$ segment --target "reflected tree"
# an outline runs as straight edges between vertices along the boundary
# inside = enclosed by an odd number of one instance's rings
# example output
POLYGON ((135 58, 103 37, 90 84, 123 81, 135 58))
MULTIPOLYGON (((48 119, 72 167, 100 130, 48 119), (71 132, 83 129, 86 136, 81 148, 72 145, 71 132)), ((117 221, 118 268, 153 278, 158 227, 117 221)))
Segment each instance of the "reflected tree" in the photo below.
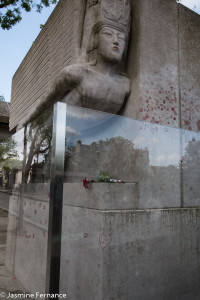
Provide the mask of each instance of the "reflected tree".
POLYGON ((18 157, 18 154, 16 149, 17 143, 12 137, 0 143, 0 163, 5 162, 6 160, 18 157))
POLYGON ((184 157, 182 165, 183 165, 183 180, 184 198, 193 202, 199 199, 200 191, 200 184, 199 186, 200 178, 200 171, 199 173, 200 167, 200 141, 191 140, 188 144, 186 148, 184 157))
POLYGON ((47 111, 43 114, 32 122, 26 126, 25 130, 24 147, 24 167, 23 165, 24 180, 26 184, 29 180, 30 172, 35 167, 43 169, 48 168, 44 172, 49 179, 50 173, 50 165, 48 164, 50 155, 52 135, 52 111, 47 111))
POLYGON ((183 162, 183 166, 185 170, 191 170, 191 172, 194 172, 195 170, 199 170, 200 164, 200 141, 197 141, 193 140, 189 142, 186 148, 183 162))
POLYGON ((17 143, 14 139, 13 137, 10 138, 0 143, 0 169, 2 169, 4 173, 5 179, 8 183, 9 178, 9 174, 15 169, 20 169, 22 165, 22 163, 19 159, 18 152, 16 148, 17 147, 17 143))
POLYGON ((53 120, 52 113, 52 109, 49 109, 37 118, 27 125, 25 126, 24 133, 24 157, 22 171, 22 182, 20 190, 20 198, 19 213, 18 226, 19 232, 23 234, 23 214, 24 196, 26 184, 30 182, 31 183, 36 181, 40 182, 44 182, 48 178, 50 177, 50 156, 51 148, 52 132, 53 120), (40 178, 36 178, 36 180, 33 180, 32 175, 33 170, 35 166, 42 169, 46 177, 45 179, 40 178))
MULTIPOLYGON (((139 170, 139 158, 143 154, 144 150, 135 149, 132 141, 119 136, 108 139, 96 141, 90 144, 84 144, 84 140, 82 141, 77 141, 76 144, 72 138, 71 144, 68 150, 67 162, 64 170, 68 173, 68 176, 75 176, 73 180, 80 180, 79 176, 84 176, 89 178, 95 180, 100 171, 105 172, 111 176, 111 178, 116 178, 121 179, 127 181, 132 181, 138 178, 139 170)), ((70 140, 68 140, 68 141, 70 145, 70 140)), ((72 180, 72 178, 67 179, 72 180)))

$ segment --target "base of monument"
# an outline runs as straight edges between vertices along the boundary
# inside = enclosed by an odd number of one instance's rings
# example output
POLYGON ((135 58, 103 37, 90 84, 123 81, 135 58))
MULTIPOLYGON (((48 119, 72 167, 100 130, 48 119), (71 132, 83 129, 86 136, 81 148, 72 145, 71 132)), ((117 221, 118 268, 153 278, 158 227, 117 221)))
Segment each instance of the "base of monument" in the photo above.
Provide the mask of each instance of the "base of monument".
POLYGON ((200 294, 199 281, 199 267, 200 263, 198 242, 200 235, 198 228, 200 224, 200 209, 134 210, 124 210, 102 211, 91 209, 68 206, 64 206, 61 272, 60 293, 68 292, 73 300, 86 300, 90 299, 101 300, 119 299, 128 300, 132 299, 137 300, 161 300, 199 299, 200 294))
MULTIPOLYGON (((107 203, 109 198, 99 201, 91 195, 100 193, 102 185, 98 184, 96 188, 98 192, 92 189, 87 191, 80 185, 80 197, 68 197, 64 193, 61 260, 60 287, 60 293, 70 295, 69 299, 78 300, 109 300, 113 299, 118 300, 196 300, 200 298, 199 278, 200 274, 200 249, 199 245, 200 235, 199 229, 200 223, 200 208, 143 209, 119 209, 120 202, 118 197, 107 203), (90 194, 90 199, 88 203, 81 195, 90 194), (114 200, 118 206, 118 209, 109 209, 109 205, 114 205, 114 200)), ((43 191, 41 199, 36 201, 37 193, 41 195, 41 189, 37 185, 36 194, 24 198, 23 231, 16 231, 18 220, 19 197, 13 195, 10 199, 10 207, 6 254, 6 266, 18 279, 25 289, 32 293, 38 292, 45 293, 48 209, 48 193, 43 191)), ((102 192, 106 198, 105 192, 109 190, 110 196, 116 190, 125 188, 124 184, 103 184, 102 192)), ((122 204, 131 203, 128 195, 126 199, 122 198, 122 204)), ((133 191, 136 186, 131 185, 127 188, 133 191)), ((103 196, 99 194, 99 200, 103 196)), ((73 189, 76 195, 77 190, 73 189)))

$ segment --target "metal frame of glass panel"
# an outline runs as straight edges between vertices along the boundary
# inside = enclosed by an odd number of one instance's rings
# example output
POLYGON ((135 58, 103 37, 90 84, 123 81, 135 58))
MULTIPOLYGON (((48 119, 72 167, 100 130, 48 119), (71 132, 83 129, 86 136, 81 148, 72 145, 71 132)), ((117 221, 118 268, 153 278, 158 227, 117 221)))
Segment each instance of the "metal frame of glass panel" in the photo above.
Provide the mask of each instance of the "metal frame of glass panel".
POLYGON ((62 212, 63 190, 64 165, 65 147, 66 116, 66 104, 58 102, 54 105, 53 126, 52 151, 51 172, 50 195, 49 215, 48 238, 47 262, 46 281, 46 292, 51 294, 55 294, 59 293, 60 269, 61 238, 62 228, 62 212))

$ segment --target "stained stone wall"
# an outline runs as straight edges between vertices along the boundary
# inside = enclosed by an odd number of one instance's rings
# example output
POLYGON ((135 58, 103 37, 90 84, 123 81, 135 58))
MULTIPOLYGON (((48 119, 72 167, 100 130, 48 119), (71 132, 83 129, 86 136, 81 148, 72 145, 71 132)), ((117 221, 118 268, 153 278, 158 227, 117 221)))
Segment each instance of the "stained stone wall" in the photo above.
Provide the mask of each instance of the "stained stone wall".
POLYGON ((129 57, 136 53, 138 57, 134 59, 133 64, 128 64, 127 68, 133 83, 132 93, 128 102, 124 110, 123 114, 145 121, 178 127, 179 125, 179 117, 178 113, 179 105, 178 66, 178 6, 175 0, 155 0, 151 1, 146 0, 142 1, 135 1, 136 11, 133 6, 133 13, 137 14, 137 22, 135 25, 135 15, 133 17, 132 32, 130 46, 129 57))
POLYGON ((174 0, 143 0, 139 1, 132 1, 133 10, 132 27, 127 68, 128 74, 132 81, 132 92, 130 97, 123 109, 121 114, 142 120, 167 125, 174 127, 182 127, 190 130, 199 131, 199 102, 200 88, 199 55, 198 55, 200 39, 200 16, 187 8, 179 4, 174 0))
POLYGON ((189 130, 200 131, 200 73, 199 69, 200 63, 199 47, 200 43, 200 15, 195 14, 194 12, 182 6, 180 6, 179 20, 180 24, 179 44, 180 52, 180 87, 181 109, 181 120, 183 128, 185 128, 189 130))

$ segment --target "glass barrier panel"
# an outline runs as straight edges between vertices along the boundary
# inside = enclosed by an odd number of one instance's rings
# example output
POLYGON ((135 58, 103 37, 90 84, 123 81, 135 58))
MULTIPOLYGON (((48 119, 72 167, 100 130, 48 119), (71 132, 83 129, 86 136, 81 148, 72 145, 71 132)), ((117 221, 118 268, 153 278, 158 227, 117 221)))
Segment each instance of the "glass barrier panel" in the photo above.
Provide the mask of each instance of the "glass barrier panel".
POLYGON ((49 110, 29 124, 23 129, 19 131, 9 139, 1 143, 0 147, 3 154, 1 159, 0 168, 1 175, 0 188, 1 222, 2 226, 1 239, 1 249, 2 253, 1 258, 2 281, 1 286, 2 291, 7 293, 28 293, 45 292, 48 226, 50 187, 51 142, 52 140, 52 126, 53 122, 52 115, 52 110, 49 110))
MULTIPOLYGON (((97 183, 101 172, 107 174, 111 179, 122 180, 124 184, 120 185, 120 189, 128 185, 134 187, 134 200, 125 208, 138 208, 180 207, 180 164, 182 155, 181 138, 181 131, 178 129, 140 121, 120 116, 74 107, 68 106, 67 112, 66 143, 65 178, 65 183, 72 183, 71 186, 78 187, 82 185, 82 180, 86 178, 97 183)), ((84 201, 78 197, 72 197, 74 206, 74 201, 81 200, 80 206, 84 201)), ((100 184, 90 184, 91 188, 100 184)), ((116 208, 116 201, 113 207, 116 208)), ((118 185, 113 185, 116 189, 118 185)), ((120 207, 123 208, 122 202, 120 207)))
POLYGON ((183 189, 183 203, 184 207, 200 207, 200 183, 199 185, 200 179, 200 133, 187 130, 182 130, 182 147, 183 151, 182 164, 183 179, 182 177, 183 189))
MULTIPOLYGON (((66 295, 67 299, 96 299, 96 293, 102 294, 102 288, 112 283, 102 276, 103 273, 110 280, 120 272, 120 280, 124 281, 125 286, 128 265, 123 265, 121 260, 125 259, 125 252, 119 257, 119 249, 129 250, 123 244, 123 239, 128 238, 128 231, 134 230, 128 222, 129 218, 133 218, 137 228, 137 216, 131 212, 144 212, 155 210, 154 222, 152 226, 156 226, 156 208, 161 210, 184 207, 199 207, 199 169, 198 165, 199 157, 200 133, 189 130, 183 130, 78 107, 67 106, 66 123, 65 161, 65 171, 63 191, 63 201, 57 203, 57 210, 62 210, 62 234, 60 274, 60 293, 66 295), (124 226, 117 231, 118 222, 124 226), (120 259, 120 265, 116 262, 120 259)), ((1 289, 11 293, 16 290, 22 293, 33 293, 37 298, 37 294, 45 293, 45 287, 47 263, 49 200, 52 196, 50 185, 52 159, 55 167, 63 164, 60 155, 56 156, 52 147, 52 132, 53 118, 51 110, 46 112, 25 128, 0 144, 1 157, 0 170, 1 253, 1 268, 4 278, 1 289)), ((57 140, 63 140, 65 135, 57 126, 57 140)), ((119 295, 116 288, 112 295, 119 295)), ((148 222, 147 214, 143 222, 148 222)), ((168 222, 165 215, 163 222, 168 222)), ((60 239, 57 234, 55 242, 60 239)), ((56 255, 59 260, 59 250, 56 255)), ((143 231, 142 236, 148 234, 143 231)))
MULTIPOLYGON (((134 218, 137 226, 137 218, 130 211, 145 211, 153 208, 157 209, 181 207, 182 203, 182 137, 181 130, 169 127, 131 119, 126 117, 71 106, 67 106, 66 127, 66 147, 64 193, 63 202, 61 266, 60 281, 60 293, 68 293, 69 299, 110 299, 115 296, 119 297, 119 286, 123 284, 126 291, 126 276, 128 267, 125 257, 128 250, 123 244, 126 239, 131 239, 132 232, 128 238, 128 230, 132 230, 128 223, 129 218, 134 218), (117 222, 123 223, 124 233, 121 227, 117 233, 117 222), (114 286, 117 281, 119 285, 111 292, 107 286, 114 286), (118 274, 121 282, 118 282, 118 274)), ((135 276, 130 269, 128 274, 135 276)), ((145 216, 144 223, 148 221, 145 216)), ((125 295, 123 299, 128 299, 125 295)))

